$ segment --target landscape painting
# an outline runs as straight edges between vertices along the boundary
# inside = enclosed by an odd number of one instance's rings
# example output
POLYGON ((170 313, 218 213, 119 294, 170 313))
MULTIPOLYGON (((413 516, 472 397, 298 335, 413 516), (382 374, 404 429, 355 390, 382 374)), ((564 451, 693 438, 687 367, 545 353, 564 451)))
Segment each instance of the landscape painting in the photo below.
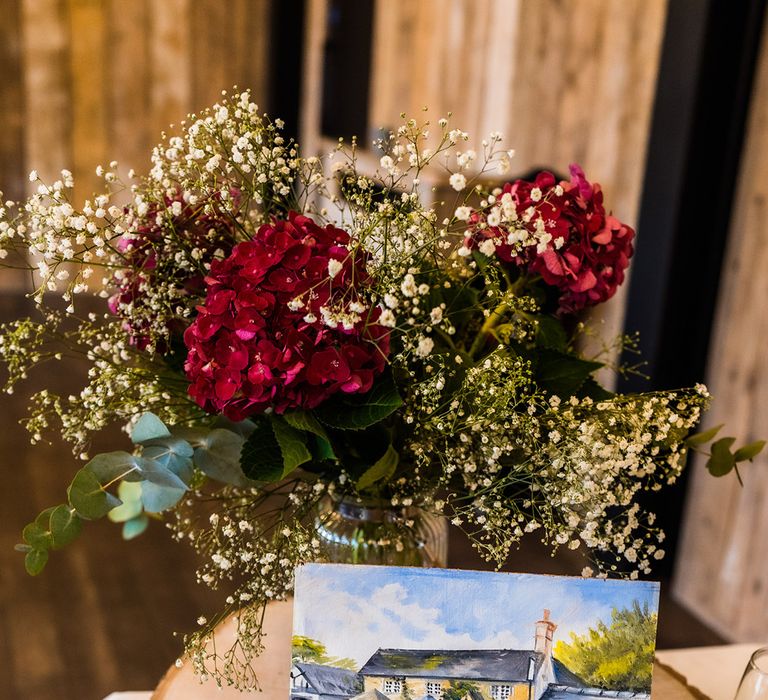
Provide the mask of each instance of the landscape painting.
POLYGON ((309 563, 296 572, 290 700, 580 700, 592 697, 650 699, 658 608, 659 584, 652 582, 416 568, 309 563))

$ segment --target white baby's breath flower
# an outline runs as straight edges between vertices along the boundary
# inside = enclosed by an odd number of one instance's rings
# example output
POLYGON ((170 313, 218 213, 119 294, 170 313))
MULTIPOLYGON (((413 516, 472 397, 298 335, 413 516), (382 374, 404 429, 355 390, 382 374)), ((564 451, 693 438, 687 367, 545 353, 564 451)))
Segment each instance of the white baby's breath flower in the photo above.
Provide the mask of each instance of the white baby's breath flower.
POLYGON ((331 258, 328 262, 328 273, 331 278, 335 278, 338 273, 343 269, 343 264, 339 261, 335 259, 331 258))
POLYGON ((455 173, 450 176, 449 181, 450 186, 455 190, 459 191, 463 190, 466 186, 466 177, 461 173, 455 173))
POLYGON ((469 206, 459 206, 455 211, 455 216, 458 220, 463 221, 467 221, 471 218, 472 210, 469 206))

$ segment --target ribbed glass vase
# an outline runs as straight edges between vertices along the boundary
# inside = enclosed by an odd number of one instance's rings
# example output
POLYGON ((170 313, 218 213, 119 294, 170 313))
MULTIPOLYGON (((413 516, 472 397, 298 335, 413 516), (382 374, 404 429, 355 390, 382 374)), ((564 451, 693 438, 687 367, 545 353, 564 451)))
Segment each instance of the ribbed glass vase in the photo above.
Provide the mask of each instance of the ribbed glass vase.
POLYGON ((336 563, 369 564, 424 567, 443 567, 447 566, 448 528, 447 519, 429 513, 417 507, 394 507, 388 502, 376 500, 364 500, 344 497, 339 499, 327 499, 320 509, 315 523, 317 536, 328 560, 336 563))

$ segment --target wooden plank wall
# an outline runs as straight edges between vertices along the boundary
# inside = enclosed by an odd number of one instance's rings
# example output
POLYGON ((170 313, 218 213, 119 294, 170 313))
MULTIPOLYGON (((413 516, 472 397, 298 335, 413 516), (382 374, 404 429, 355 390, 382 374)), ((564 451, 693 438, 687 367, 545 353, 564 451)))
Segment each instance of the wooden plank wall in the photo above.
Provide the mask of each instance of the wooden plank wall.
POLYGON ((3 20, 0 24, 0 67, 3 77, 0 92, 0 190, 15 198, 26 188, 26 172, 35 167, 43 178, 54 179, 63 167, 74 172, 77 198, 89 196, 100 184, 94 172, 96 165, 117 159, 123 167, 141 172, 148 169, 150 150, 168 124, 180 121, 187 113, 215 102, 223 88, 250 87, 258 103, 267 109, 268 56, 270 0, 73 0, 2 0, 3 20))
MULTIPOLYGON (((745 442, 768 437, 768 368, 765 349, 768 344, 768 273, 768 64, 768 27, 766 23, 755 82, 750 119, 723 271, 707 383, 716 397, 706 425, 726 423, 728 432, 745 442)), ((695 462, 678 562, 674 595, 730 640, 768 642, 768 454, 763 454, 742 469, 743 489, 733 475, 716 481, 705 472, 702 459, 695 462)))
MULTIPOLYGON (((517 149, 512 172, 520 173, 544 165, 566 173, 570 162, 581 162, 588 175, 602 184, 615 213, 630 224, 636 224, 644 169, 646 147, 667 5, 666 0, 467 0, 378 0, 375 9, 369 131, 399 125, 401 111, 418 118, 426 105, 433 121, 451 111, 453 124, 469 132, 478 142, 492 130, 501 131, 510 147, 517 149)), ((318 104, 321 66, 317 54, 322 45, 325 0, 311 0, 304 113, 303 144, 311 149, 326 148, 319 133, 318 104)), ((622 329, 624 301, 621 291, 613 302, 602 307, 597 322, 605 321, 604 336, 616 336, 622 329)))

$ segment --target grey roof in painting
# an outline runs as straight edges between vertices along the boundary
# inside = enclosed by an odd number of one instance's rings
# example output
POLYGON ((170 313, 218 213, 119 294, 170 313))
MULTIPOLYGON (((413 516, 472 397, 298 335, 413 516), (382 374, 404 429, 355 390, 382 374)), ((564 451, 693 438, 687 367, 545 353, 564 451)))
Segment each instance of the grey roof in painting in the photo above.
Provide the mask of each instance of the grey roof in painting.
POLYGON ((560 684, 576 688, 580 688, 586 685, 583 680, 571 671, 561 662, 554 657, 552 661, 555 677, 557 684, 560 684))
POLYGON ((590 687, 575 687, 559 684, 551 684, 541 697, 541 700, 588 700, 591 698, 616 698, 624 700, 650 700, 650 694, 647 692, 642 692, 606 690, 590 687))
POLYGON ((345 698, 360 692, 363 688, 362 680, 356 672, 324 665, 300 662, 295 664, 314 691, 320 695, 341 696, 345 698))
POLYGON ((507 649, 487 650, 421 650, 399 649, 379 649, 358 672, 363 676, 401 676, 442 679, 523 681, 527 679, 530 658, 535 658, 537 673, 544 654, 530 650, 511 650, 507 649))

